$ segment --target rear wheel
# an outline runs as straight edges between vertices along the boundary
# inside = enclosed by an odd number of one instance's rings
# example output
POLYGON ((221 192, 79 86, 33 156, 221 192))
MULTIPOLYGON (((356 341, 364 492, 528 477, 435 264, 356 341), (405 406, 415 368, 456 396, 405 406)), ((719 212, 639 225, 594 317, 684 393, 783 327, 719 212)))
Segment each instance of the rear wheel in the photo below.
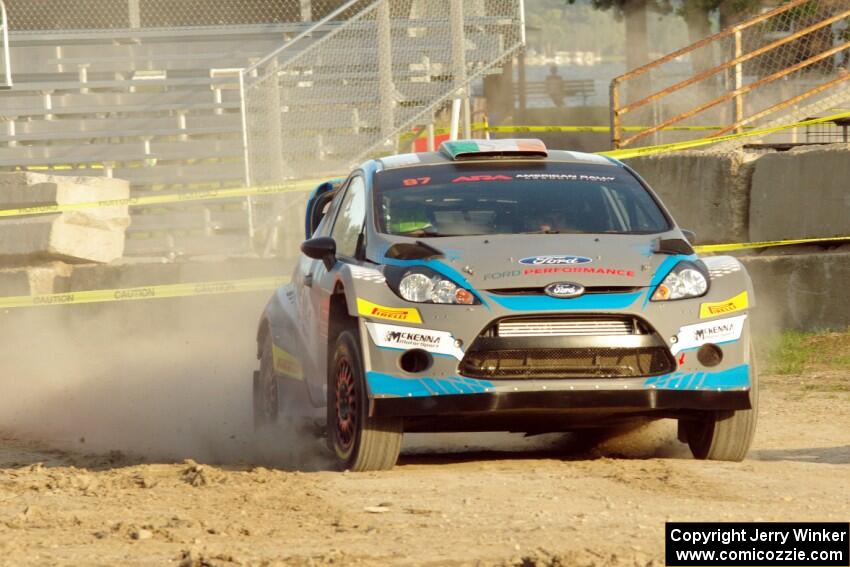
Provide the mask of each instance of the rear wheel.
POLYGON ((261 348, 260 369, 254 375, 253 400, 254 425, 257 430, 277 423, 279 413, 279 386, 274 373, 273 346, 271 334, 267 332, 261 348))
POLYGON ((328 440, 341 468, 354 471, 387 470, 395 465, 400 451, 402 436, 402 420, 398 418, 376 418, 368 415, 368 398, 359 343, 353 330, 345 330, 337 338, 332 363, 329 367, 328 386, 328 440))
POLYGON ((745 458, 750 448, 756 429, 759 396, 758 387, 758 374, 753 354, 751 350, 749 370, 751 388, 750 393, 751 409, 745 410, 711 412, 700 420, 681 420, 680 427, 694 457, 699 459, 740 462, 745 458))

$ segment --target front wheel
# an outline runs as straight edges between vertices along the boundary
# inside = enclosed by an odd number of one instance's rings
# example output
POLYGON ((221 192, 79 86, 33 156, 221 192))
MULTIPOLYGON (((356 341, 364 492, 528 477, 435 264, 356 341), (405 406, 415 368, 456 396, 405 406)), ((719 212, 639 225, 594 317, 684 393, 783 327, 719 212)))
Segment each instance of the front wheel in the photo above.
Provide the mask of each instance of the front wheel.
POLYGON ((741 462, 746 456, 752 443, 756 428, 759 396, 758 387, 758 375, 754 357, 751 350, 749 370, 751 409, 746 410, 710 412, 707 416, 697 420, 682 420, 680 424, 692 454, 696 459, 741 462))
POLYGON ((353 330, 345 330, 337 337, 332 364, 328 369, 328 440, 341 468, 356 471, 389 470, 395 465, 400 451, 402 438, 402 422, 401 418, 373 417, 368 415, 368 398, 359 343, 353 330))

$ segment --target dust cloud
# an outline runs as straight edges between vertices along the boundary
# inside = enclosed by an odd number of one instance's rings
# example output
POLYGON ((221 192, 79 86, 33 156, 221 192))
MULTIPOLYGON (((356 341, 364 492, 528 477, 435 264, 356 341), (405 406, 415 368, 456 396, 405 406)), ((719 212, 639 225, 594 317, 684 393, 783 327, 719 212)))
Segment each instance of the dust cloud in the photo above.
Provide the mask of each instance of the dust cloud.
POLYGON ((216 463, 258 463, 286 467, 305 467, 314 461, 315 445, 281 429, 280 435, 267 435, 259 442, 253 430, 252 403, 252 371, 257 368, 255 338, 256 328, 267 294, 230 295, 106 304, 29 308, 0 312, 0 340, 4 346, 0 369, 0 430, 5 435, 42 441, 59 448, 85 454, 118 451, 130 457, 154 461, 191 459, 216 463))

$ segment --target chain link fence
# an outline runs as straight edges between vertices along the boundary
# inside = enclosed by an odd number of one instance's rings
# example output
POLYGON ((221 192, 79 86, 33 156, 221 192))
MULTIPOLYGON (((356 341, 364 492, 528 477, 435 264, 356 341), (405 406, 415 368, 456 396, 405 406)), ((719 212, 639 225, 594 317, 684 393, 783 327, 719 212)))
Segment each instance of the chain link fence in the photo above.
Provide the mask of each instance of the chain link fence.
POLYGON ((850 95, 850 0, 793 0, 638 69, 616 78, 612 83, 611 100, 613 143, 615 147, 661 143, 740 132, 746 129, 769 125, 784 116, 797 120, 827 109, 850 95))
MULTIPOLYGON (((398 135, 414 126, 432 123, 436 111, 451 103, 451 99, 467 97, 469 82, 488 73, 501 70, 498 64, 521 47, 524 41, 521 0, 353 0, 339 8, 340 13, 357 13, 339 22, 335 13, 241 74, 246 150, 246 181, 253 186, 278 185, 293 179, 323 179, 343 175, 364 158, 398 152, 398 135)), ((254 230, 268 253, 293 245, 303 238, 303 222, 284 222, 294 208, 301 209, 304 195, 285 194, 252 199, 254 230)))
POLYGON ((343 4, 345 0, 6 0, 11 29, 17 34, 37 34, 52 31, 93 33, 99 31, 134 29, 143 30, 182 27, 206 27, 284 24, 318 21, 343 4))
POLYGON ((335 172, 343 172, 367 155, 396 152, 396 134, 413 125, 430 123, 434 112, 453 96, 461 96, 470 81, 498 68, 497 64, 520 48, 523 40, 521 4, 520 0, 380 0, 372 2, 353 2, 357 14, 329 31, 302 34, 286 47, 243 73, 248 177, 253 185, 275 184, 290 178, 320 177, 335 172))

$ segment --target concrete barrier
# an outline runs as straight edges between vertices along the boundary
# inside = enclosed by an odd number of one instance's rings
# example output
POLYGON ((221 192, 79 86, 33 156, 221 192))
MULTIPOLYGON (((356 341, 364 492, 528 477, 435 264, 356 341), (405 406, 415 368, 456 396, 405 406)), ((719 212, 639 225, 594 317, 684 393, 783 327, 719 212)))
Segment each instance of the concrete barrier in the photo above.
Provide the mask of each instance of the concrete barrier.
POLYGON ((782 329, 813 330, 842 330, 850 327, 850 297, 847 293, 847 283, 850 279, 850 245, 833 252, 807 253, 750 257, 741 258, 752 278, 756 297, 756 307, 753 314, 756 331, 769 335, 782 329))
POLYGON ((698 243, 715 243, 740 242, 748 240, 749 183, 755 155, 739 151, 719 153, 708 151, 685 151, 630 159, 626 163, 635 169, 658 194, 681 227, 696 231, 698 243))
MULTIPOLYGON (((109 207, 102 207, 62 213, 0 219, 0 263, 7 265, 21 265, 60 259, 75 262, 89 262, 108 263, 121 257, 124 249, 124 232, 130 221, 127 205, 109 207)), ((129 182, 122 180, 107 178, 56 176, 27 172, 0 173, 0 208, 7 209, 21 207, 76 203, 127 198, 129 194, 129 182)))
POLYGON ((799 239, 850 235, 850 144, 836 144, 831 146, 812 148, 799 148, 789 151, 763 155, 755 163, 751 184, 749 214, 750 237, 755 240, 799 239))

